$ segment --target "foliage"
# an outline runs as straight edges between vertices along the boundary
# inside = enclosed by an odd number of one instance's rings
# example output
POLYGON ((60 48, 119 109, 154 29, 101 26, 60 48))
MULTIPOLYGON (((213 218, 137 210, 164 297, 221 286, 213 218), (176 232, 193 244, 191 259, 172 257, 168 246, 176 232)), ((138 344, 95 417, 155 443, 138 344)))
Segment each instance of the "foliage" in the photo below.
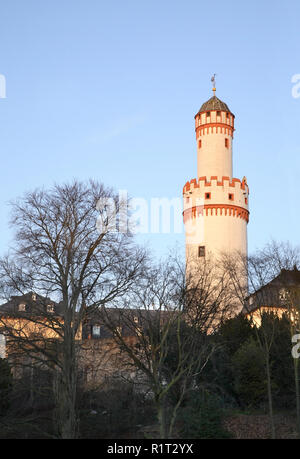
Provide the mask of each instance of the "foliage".
POLYGON ((136 434, 141 426, 146 422, 149 423, 154 422, 155 416, 152 402, 146 399, 143 394, 136 393, 131 385, 121 381, 110 382, 110 388, 103 390, 93 390, 82 392, 79 408, 80 420, 80 438, 119 438, 123 435, 129 435, 136 434))
POLYGON ((239 400, 243 406, 250 407, 258 407, 266 398, 266 379, 264 358, 256 341, 252 337, 247 342, 246 341, 234 355, 232 360, 234 375, 234 383, 236 392, 239 400))
POLYGON ((12 390, 12 376, 10 367, 7 361, 7 360, 0 358, 0 415, 3 415, 7 410, 9 406, 10 399, 10 395, 12 390))
POLYGON ((206 391, 194 391, 190 396, 188 403, 182 410, 182 415, 183 425, 182 434, 183 438, 214 439, 219 439, 230 438, 230 434, 225 430, 222 424, 222 420, 224 415, 224 410, 220 399, 214 395, 206 391))

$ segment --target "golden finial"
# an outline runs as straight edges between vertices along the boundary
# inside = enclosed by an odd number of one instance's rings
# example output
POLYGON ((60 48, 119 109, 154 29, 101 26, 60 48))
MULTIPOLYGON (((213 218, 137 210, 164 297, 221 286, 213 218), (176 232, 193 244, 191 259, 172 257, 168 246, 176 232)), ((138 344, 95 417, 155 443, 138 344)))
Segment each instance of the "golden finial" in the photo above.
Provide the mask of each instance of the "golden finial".
POLYGON ((211 79, 211 81, 213 85, 213 89, 212 89, 215 96, 216 88, 216 79, 215 81, 216 74, 214 74, 211 79))

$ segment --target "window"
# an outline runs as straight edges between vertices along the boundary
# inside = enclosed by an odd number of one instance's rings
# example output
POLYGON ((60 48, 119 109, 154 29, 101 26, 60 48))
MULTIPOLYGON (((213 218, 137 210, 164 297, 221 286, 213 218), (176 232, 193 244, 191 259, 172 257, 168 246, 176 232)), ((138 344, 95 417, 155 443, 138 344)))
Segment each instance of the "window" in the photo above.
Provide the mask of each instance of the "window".
POLYGON ((227 111, 226 116, 227 120, 229 117, 229 113, 227 111))
POLYGON ((281 288, 283 289, 280 289, 279 294, 279 298, 281 302, 284 302, 288 300, 288 292, 285 288, 281 288))
POLYGON ((134 322, 137 323, 139 322, 139 319, 136 315, 134 318, 134 322))
POLYGON ((32 293, 32 300, 35 301, 36 301, 36 294, 34 293, 32 293))
POLYGON ((235 200, 234 199, 234 194, 230 193, 229 192, 228 199, 231 201, 235 200))
POLYGON ((220 117, 221 115, 221 111, 217 111, 217 117, 220 117))
POLYGON ((211 197, 211 193, 205 193, 205 199, 210 199, 211 197))
POLYGON ((200 139, 198 143, 199 148, 203 147, 202 146, 202 142, 200 139))
POLYGON ((18 308, 19 312, 25 312, 26 310, 26 304, 22 303, 20 304, 19 304, 18 308))
POLYGON ((95 338, 99 338, 100 336, 100 329, 101 329, 100 325, 93 325, 92 328, 92 336, 95 338))
POLYGON ((245 204, 248 205, 248 200, 245 196, 245 204))
POLYGON ((205 246, 199 246, 198 249, 198 257, 205 257, 205 246))
POLYGON ((225 142, 225 147, 228 148, 229 148, 229 141, 226 137, 225 142))
POLYGON ((210 112, 207 112, 206 115, 208 117, 210 117, 210 112))
POLYGON ((47 306, 47 312, 50 313, 54 313, 54 306, 50 304, 48 305, 47 306))

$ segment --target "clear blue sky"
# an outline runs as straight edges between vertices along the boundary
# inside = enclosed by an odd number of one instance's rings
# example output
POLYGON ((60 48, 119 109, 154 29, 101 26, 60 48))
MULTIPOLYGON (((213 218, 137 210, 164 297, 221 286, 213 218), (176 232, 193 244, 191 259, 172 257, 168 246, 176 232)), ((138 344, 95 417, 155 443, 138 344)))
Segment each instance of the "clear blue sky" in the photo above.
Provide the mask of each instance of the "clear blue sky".
MULTIPOLYGON (((0 100, 1 203, 0 210, 0 254, 8 247, 11 235, 8 225, 8 201, 37 186, 49 186, 53 183, 92 177, 118 189, 127 189, 132 197, 181 197, 182 188, 186 181, 196 176, 196 146, 194 130, 194 116, 203 102, 211 96, 210 76, 217 73, 217 96, 226 102, 236 116, 236 128, 234 144, 234 176, 241 178, 246 174, 250 188, 249 250, 260 247, 271 238, 299 243, 300 100, 292 97, 292 75, 300 73, 299 30, 300 4, 298 0, 241 2, 237 0, 206 2, 199 0, 138 0, 107 1, 99 0, 2 0, 0 11, 0 73, 6 77, 8 98, 0 100)), ((177 241, 183 247, 184 235, 160 235, 145 236, 156 254, 162 254, 177 241)))

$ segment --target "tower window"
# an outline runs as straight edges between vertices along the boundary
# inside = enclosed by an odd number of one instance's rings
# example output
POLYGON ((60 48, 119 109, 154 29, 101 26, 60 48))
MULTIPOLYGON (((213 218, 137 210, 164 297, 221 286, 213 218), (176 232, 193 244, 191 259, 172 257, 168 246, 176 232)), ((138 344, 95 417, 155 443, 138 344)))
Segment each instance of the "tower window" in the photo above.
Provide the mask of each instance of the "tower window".
POLYGON ((198 145, 200 149, 202 146, 202 140, 199 140, 198 145))
POLYGON ((207 117, 210 117, 210 112, 206 112, 207 117))
POLYGON ((229 113, 227 111, 226 116, 226 118, 229 118, 229 113))
POLYGON ((225 147, 228 148, 229 148, 229 141, 226 137, 225 142, 225 147))
POLYGON ((228 199, 231 201, 235 200, 234 199, 234 194, 230 193, 229 192, 228 199))
POLYGON ((210 199, 211 197, 211 193, 205 193, 205 199, 210 199))
POLYGON ((198 249, 198 257, 205 257, 205 246, 199 246, 198 249))
POLYGON ((245 198, 245 204, 248 205, 248 200, 249 199, 245 198))
POLYGON ((217 116, 220 117, 221 115, 221 111, 217 111, 217 116))

